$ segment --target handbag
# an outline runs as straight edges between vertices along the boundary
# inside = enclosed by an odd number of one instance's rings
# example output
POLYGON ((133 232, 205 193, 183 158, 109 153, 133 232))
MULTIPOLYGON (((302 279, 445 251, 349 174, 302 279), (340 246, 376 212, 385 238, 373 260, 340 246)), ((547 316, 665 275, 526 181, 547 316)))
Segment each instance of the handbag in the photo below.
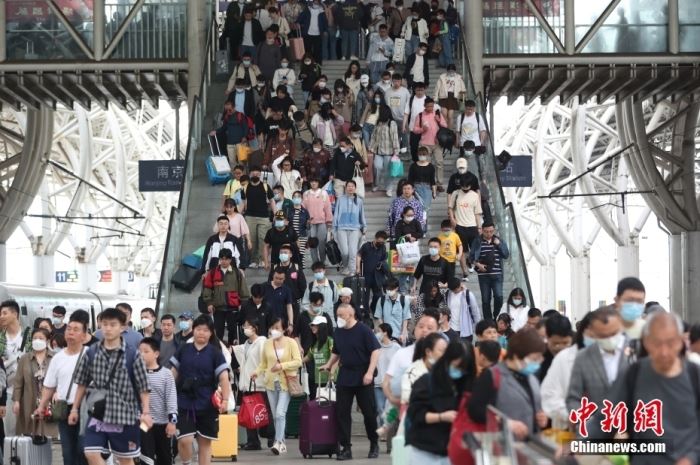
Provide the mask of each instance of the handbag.
POLYGON ((325 387, 323 386, 318 386, 316 392, 316 399, 325 399, 331 402, 336 402, 336 390, 335 385, 330 378, 325 387))
POLYGON ((396 243, 396 250, 398 251, 399 259, 400 264, 405 265, 413 265, 417 264, 420 260, 420 249, 417 241, 412 242, 406 241, 403 237, 396 243))
POLYGON ((228 307, 233 308, 239 308, 241 304, 240 295, 238 291, 227 291, 225 292, 226 296, 226 303, 228 307))
POLYGON ((400 263, 399 255, 397 250, 389 250, 387 257, 387 262, 389 269, 390 273, 398 275, 413 275, 415 271, 416 267, 415 265, 404 265, 400 263))
POLYGON ((401 177, 404 173, 404 169, 403 164, 398 156, 394 155, 390 158, 389 171, 389 175, 392 177, 401 177))
POLYGON ((55 422, 68 420, 67 419, 69 415, 68 400, 70 396, 72 389, 73 383, 72 381, 74 377, 80 362, 84 354, 85 350, 81 350, 81 352, 79 356, 74 369, 66 396, 66 400, 57 400, 52 403, 51 412, 51 419, 55 422))
POLYGON ((364 178, 362 172, 358 166, 355 166, 354 174, 352 179, 356 185, 356 195, 361 198, 364 198, 365 194, 365 187, 364 178))
MULTIPOLYGON (((284 375, 287 383, 287 390, 291 397, 301 397, 305 395, 304 389, 301 383, 298 375, 288 375, 284 369, 281 369, 284 375)), ((281 362, 279 356, 276 351, 274 341, 273 342, 273 349, 275 349, 275 353, 277 361, 281 366, 281 362)))
POLYGON ((249 145, 245 144, 238 144, 237 146, 236 144, 237 150, 237 159, 239 163, 244 163, 248 161, 250 153, 252 153, 252 149, 249 145))
POLYGON ((441 41, 439 39, 435 39, 433 43, 432 52, 435 54, 439 54, 442 52, 443 48, 441 41))
POLYGON ((238 415, 238 420, 240 425, 248 429, 259 429, 268 426, 269 422, 269 412, 264 393, 255 390, 256 384, 251 380, 248 391, 243 393, 240 408, 238 415))
MULTIPOLYGON (((87 411, 88 411, 89 416, 103 422, 106 411, 107 396, 110 390, 103 387, 95 389, 91 392, 87 400, 87 411)), ((110 386, 112 383, 116 369, 121 362, 122 352, 120 351, 114 364, 109 373, 106 386, 110 386)))

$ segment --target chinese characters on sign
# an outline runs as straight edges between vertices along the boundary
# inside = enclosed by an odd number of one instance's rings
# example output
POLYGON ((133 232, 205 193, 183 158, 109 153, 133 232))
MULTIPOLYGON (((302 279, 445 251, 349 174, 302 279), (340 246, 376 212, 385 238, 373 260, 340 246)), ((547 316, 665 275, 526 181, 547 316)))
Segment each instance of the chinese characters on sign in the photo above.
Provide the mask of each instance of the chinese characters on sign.
POLYGON ((167 191, 179 191, 184 177, 185 169, 185 164, 184 160, 139 160, 139 191, 144 192, 167 191))
POLYGON ((513 156, 505 169, 499 172, 499 176, 501 181, 502 187, 532 187, 533 181, 532 156, 526 155, 522 155, 520 156, 513 156))
MULTIPOLYGON (((661 437, 664 433, 662 418, 662 402, 656 398, 647 402, 638 399, 632 415, 634 432, 639 433, 651 430, 657 437, 661 437)), ((627 432, 628 428, 628 407, 624 401, 614 404, 608 400, 603 400, 603 407, 600 412, 603 417, 601 421, 601 431, 608 433, 615 431, 620 434, 627 432)), ((570 422, 578 425, 578 434, 583 438, 588 437, 587 421, 591 418, 598 409, 598 405, 584 396, 581 400, 580 408, 571 410, 569 417, 570 422)))

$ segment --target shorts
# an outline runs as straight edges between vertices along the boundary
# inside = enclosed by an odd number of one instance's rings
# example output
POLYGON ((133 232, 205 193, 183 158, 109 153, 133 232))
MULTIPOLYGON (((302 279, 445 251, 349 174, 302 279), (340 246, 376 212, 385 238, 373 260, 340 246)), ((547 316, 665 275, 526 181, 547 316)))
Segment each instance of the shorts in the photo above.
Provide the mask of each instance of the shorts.
POLYGON ((178 421, 177 425, 178 431, 177 439, 189 436, 197 435, 204 438, 212 440, 217 440, 219 429, 219 413, 214 409, 196 411, 184 409, 179 409, 178 414, 178 421))
POLYGON ((460 238, 464 249, 464 254, 471 250, 471 246, 473 242, 479 235, 478 228, 475 226, 471 227, 467 227, 456 225, 455 231, 460 238))
POLYGON ((95 452, 100 453, 107 453, 111 452, 116 458, 137 458, 141 455, 140 446, 140 429, 138 424, 132 425, 123 425, 123 431, 119 433, 114 433, 97 431, 97 425, 87 426, 83 440, 84 450, 87 453, 95 452))
POLYGON ((448 110, 459 110, 460 103, 458 99, 454 95, 453 93, 449 93, 447 98, 439 99, 439 104, 441 108, 448 110))

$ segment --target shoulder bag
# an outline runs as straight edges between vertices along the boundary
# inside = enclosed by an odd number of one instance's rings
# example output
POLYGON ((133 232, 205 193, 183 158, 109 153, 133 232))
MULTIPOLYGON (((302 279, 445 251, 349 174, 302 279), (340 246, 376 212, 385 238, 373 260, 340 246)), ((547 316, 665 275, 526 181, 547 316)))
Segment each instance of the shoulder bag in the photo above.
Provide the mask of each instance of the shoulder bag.
POLYGON ((86 350, 81 347, 81 351, 75 366, 72 374, 71 379, 65 400, 57 400, 52 403, 51 412, 51 420, 55 422, 68 420, 67 419, 69 415, 68 401, 72 390, 73 380, 80 362, 86 350))
MULTIPOLYGON (((303 387, 299 379, 298 374, 289 376, 283 368, 282 373, 284 374, 287 384, 287 389, 291 397, 301 397, 305 396, 305 392, 303 387)), ((275 343, 273 340, 273 351, 274 349, 277 360, 277 362, 281 364, 276 348, 275 343)))

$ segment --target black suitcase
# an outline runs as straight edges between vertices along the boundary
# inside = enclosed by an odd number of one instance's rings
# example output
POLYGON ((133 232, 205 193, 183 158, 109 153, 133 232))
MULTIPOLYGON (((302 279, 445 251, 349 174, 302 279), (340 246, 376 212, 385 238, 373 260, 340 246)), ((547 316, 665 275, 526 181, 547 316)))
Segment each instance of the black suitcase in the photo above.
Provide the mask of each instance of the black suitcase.
POLYGON ((330 240, 325 243, 325 250, 326 256, 332 265, 339 265, 342 261, 342 256, 338 245, 334 238, 330 240))
POLYGON ((200 270, 185 265, 181 265, 172 277, 171 282, 177 288, 190 292, 195 288, 201 279, 202 274, 200 270))
POLYGON ((349 276, 344 278, 343 277, 342 285, 351 289, 353 293, 351 302, 353 306, 358 313, 359 319, 362 319, 365 315, 362 313, 366 313, 368 309, 363 308, 366 289, 365 286, 365 279, 361 276, 349 276), (365 312, 360 312, 361 308, 365 312))
POLYGON ((302 404, 308 400, 308 397, 305 393, 303 396, 295 397, 291 397, 286 414, 285 435, 286 438, 299 438, 300 432, 300 418, 301 412, 300 412, 302 404))

